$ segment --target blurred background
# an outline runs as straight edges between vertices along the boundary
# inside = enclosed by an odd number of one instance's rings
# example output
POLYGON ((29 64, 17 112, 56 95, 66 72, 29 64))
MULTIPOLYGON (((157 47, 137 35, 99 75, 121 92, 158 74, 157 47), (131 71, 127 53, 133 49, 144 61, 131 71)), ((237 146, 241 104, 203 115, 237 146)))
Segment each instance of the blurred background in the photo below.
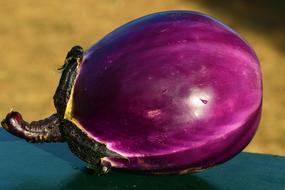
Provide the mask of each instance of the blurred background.
POLYGON ((86 49, 108 33, 123 24, 138 17, 155 12, 168 10, 179 9, 199 11, 210 15, 220 20, 241 34, 254 48, 260 60, 263 73, 264 97, 263 114, 259 130, 251 143, 244 151, 285 155, 285 94, 285 62, 285 1, 247 0, 153 0, 103 0, 87 0, 83 1, 75 0, 46 1, 30 0, 12 0, 8 1, 0 0, 0 50, 1 54, 0 69, 0 118, 2 119, 11 108, 23 113, 25 119, 29 121, 46 117, 55 111, 52 98, 60 76, 57 68, 63 64, 66 54, 71 47, 78 44, 86 49))

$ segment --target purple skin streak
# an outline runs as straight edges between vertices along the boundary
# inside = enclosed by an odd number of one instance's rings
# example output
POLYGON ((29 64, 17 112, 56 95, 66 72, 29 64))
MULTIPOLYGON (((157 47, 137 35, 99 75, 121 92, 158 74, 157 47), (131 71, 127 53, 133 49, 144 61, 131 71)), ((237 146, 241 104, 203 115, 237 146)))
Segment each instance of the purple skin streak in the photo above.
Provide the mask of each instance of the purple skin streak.
POLYGON ((259 62, 254 52, 250 47, 237 33, 218 21, 206 15, 189 11, 171 11, 144 16, 117 29, 86 51, 74 88, 72 117, 77 120, 86 131, 98 141, 106 144, 108 148, 129 158, 129 162, 123 159, 103 158, 110 161, 113 167, 135 170, 163 173, 179 172, 184 173, 207 168, 226 161, 241 151, 252 139, 258 126, 261 114, 262 98, 262 82, 259 62))

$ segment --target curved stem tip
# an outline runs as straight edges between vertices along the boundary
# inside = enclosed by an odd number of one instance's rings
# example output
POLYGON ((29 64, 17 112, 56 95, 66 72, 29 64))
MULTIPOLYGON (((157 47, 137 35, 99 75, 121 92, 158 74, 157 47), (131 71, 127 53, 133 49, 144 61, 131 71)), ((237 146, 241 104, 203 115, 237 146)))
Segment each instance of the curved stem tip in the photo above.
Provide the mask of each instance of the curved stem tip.
POLYGON ((47 118, 42 120, 36 121, 29 123, 23 120, 23 119, 20 113, 13 111, 12 111, 8 113, 6 117, 1 123, 4 129, 5 129, 12 134, 19 137, 24 139, 30 142, 38 143, 43 142, 64 142, 64 139, 61 133, 59 128, 60 124, 60 121, 56 113, 47 118))

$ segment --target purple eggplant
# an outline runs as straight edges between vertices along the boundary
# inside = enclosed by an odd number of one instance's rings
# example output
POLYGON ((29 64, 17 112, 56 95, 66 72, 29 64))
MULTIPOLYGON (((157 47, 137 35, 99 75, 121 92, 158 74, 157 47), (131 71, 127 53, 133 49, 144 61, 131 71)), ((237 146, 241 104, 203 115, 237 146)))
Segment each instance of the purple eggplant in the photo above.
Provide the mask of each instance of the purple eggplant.
POLYGON ((230 28, 215 19, 204 14, 190 11, 168 11, 144 16, 128 23, 116 29, 86 51, 79 46, 73 47, 68 53, 64 64, 61 68, 62 74, 58 87, 54 96, 54 102, 57 112, 46 119, 29 123, 23 120, 21 115, 17 112, 11 111, 2 122, 2 126, 10 132, 31 142, 67 142, 72 152, 80 158, 88 163, 88 167, 100 174, 107 173, 111 167, 154 174, 180 174, 198 171, 225 162, 243 150, 253 137, 260 121, 262 104, 262 79, 259 62, 254 51, 242 37, 230 28))

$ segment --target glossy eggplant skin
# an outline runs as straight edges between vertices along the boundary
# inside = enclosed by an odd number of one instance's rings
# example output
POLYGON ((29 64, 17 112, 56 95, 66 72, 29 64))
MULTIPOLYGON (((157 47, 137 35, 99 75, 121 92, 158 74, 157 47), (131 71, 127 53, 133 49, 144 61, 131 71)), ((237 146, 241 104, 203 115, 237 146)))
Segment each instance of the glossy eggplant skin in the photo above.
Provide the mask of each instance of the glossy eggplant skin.
POLYGON ((242 37, 231 29, 215 19, 204 14, 188 11, 169 11, 149 15, 135 20, 113 31, 85 52, 70 100, 71 104, 72 122, 76 121, 78 127, 98 142, 106 144, 109 149, 124 156, 129 159, 102 158, 103 160, 110 161, 113 167, 157 173, 184 173, 207 168, 226 161, 242 151, 254 136, 260 120, 262 104, 262 81, 259 63, 254 51, 242 37))

